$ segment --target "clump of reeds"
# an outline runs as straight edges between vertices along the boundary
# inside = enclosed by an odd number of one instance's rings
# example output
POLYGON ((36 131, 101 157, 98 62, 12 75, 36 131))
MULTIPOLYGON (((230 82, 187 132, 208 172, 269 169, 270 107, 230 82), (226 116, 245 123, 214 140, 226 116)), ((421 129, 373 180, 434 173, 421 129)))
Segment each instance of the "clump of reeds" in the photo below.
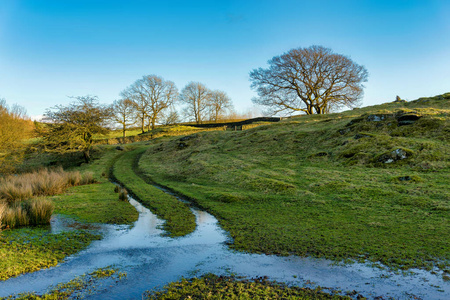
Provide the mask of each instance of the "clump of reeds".
POLYGON ((119 193, 119 200, 123 201, 127 201, 128 199, 128 193, 126 189, 122 188, 119 193))
POLYGON ((25 226, 29 225, 29 221, 26 210, 21 207, 20 202, 10 206, 8 206, 5 211, 2 218, 2 222, 4 226, 8 228, 12 228, 21 226, 25 226))
POLYGON ((4 226, 8 228, 13 228, 21 226, 38 225, 42 225, 49 224, 54 208, 53 204, 51 201, 44 198, 37 198, 33 199, 23 201, 16 202, 10 206, 4 205, 4 212, 2 213, 0 222, 4 226))
POLYGON ((49 196, 63 193, 68 187, 87 184, 95 182, 92 172, 87 172, 82 175, 79 171, 65 172, 61 167, 53 170, 44 169, 30 173, 23 174, 14 176, 10 176, 0 179, 0 197, 6 200, 10 204, 16 201, 21 201, 32 198, 34 196, 49 196))
POLYGON ((61 168, 57 168, 52 170, 46 169, 40 170, 30 173, 5 177, 0 179, 0 199, 3 199, 0 206, 3 211, 0 215, 0 226, 6 226, 10 228, 21 226, 49 224, 53 208, 51 201, 41 198, 32 199, 37 196, 49 196, 63 193, 68 187, 87 184, 96 182, 91 171, 82 174, 78 171, 66 172, 61 168))
POLYGON ((31 199, 27 201, 23 202, 23 206, 27 212, 29 219, 29 225, 38 225, 49 224, 54 209, 54 205, 51 201, 44 198, 34 198, 36 199, 31 199))

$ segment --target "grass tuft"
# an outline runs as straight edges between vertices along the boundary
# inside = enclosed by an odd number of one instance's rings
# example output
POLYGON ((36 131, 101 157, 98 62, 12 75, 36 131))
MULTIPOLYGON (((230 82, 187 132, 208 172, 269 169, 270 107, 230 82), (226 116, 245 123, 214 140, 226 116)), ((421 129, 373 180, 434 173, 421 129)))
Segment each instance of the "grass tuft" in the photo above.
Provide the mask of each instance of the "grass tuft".
POLYGON ((119 193, 119 200, 123 201, 127 201, 128 199, 128 194, 127 190, 122 188, 119 193))

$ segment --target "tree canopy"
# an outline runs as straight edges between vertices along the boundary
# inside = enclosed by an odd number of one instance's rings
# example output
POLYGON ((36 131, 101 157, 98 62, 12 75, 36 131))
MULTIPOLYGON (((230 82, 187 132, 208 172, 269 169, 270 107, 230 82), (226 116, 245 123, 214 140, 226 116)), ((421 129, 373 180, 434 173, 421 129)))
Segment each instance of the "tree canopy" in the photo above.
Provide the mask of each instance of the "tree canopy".
POLYGON ((358 106, 363 94, 363 82, 367 81, 368 73, 364 66, 358 65, 349 58, 343 55, 334 53, 331 49, 320 46, 310 46, 312 47, 293 49, 280 56, 276 56, 268 61, 269 68, 265 69, 261 68, 255 69, 250 73, 251 87, 257 91, 259 97, 253 99, 254 103, 268 107, 272 114, 283 112, 291 112, 300 111, 309 114, 322 114, 344 106, 352 107, 358 106))
POLYGON ((98 103, 97 97, 89 96, 84 96, 80 97, 75 97, 76 101, 67 106, 60 105, 46 111, 44 120, 48 125, 40 130, 43 137, 42 142, 44 146, 45 150, 62 153, 67 152, 73 152, 82 151, 86 162, 90 162, 90 153, 93 143, 94 135, 101 134, 105 134, 109 132, 107 128, 112 112, 110 107, 98 103))
POLYGON ((24 147, 23 140, 27 138, 31 137, 34 128, 33 123, 28 117, 24 108, 20 106, 14 105, 10 107, 6 104, 6 100, 0 98, 0 173, 12 172, 15 164, 20 162, 23 152, 24 147))
POLYGON ((178 98, 178 90, 172 81, 165 80, 161 77, 154 75, 147 75, 137 80, 130 86, 121 93, 123 97, 132 100, 135 105, 135 110, 141 123, 142 132, 144 132, 144 125, 147 118, 149 128, 154 129, 157 120, 160 116, 162 112, 172 106, 178 98))
POLYGON ((203 84, 199 82, 189 82, 183 89, 180 96, 180 100, 187 105, 185 109, 185 115, 188 117, 192 117, 197 124, 201 124, 203 122, 207 115, 209 107, 211 95, 211 91, 203 84))
POLYGON ((111 107, 112 111, 112 119, 116 122, 122 126, 123 138, 127 137, 126 136, 126 129, 130 126, 134 124, 135 122, 133 118, 134 110, 134 104, 131 100, 124 98, 126 99, 116 100, 114 101, 111 107))

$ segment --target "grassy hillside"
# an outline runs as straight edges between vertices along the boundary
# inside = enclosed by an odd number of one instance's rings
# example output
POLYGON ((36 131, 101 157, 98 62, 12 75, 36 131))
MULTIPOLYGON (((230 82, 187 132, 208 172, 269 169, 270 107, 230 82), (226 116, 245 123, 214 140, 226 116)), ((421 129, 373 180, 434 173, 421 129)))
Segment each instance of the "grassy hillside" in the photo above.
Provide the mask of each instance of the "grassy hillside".
POLYGON ((150 145, 138 164, 141 171, 155 181, 190 197, 217 216, 221 224, 234 238, 233 248, 253 252, 322 257, 339 260, 344 259, 368 260, 404 270, 412 267, 450 269, 450 151, 449 147, 450 129, 450 93, 444 95, 402 103, 390 103, 336 114, 298 117, 240 132, 203 132, 150 145))

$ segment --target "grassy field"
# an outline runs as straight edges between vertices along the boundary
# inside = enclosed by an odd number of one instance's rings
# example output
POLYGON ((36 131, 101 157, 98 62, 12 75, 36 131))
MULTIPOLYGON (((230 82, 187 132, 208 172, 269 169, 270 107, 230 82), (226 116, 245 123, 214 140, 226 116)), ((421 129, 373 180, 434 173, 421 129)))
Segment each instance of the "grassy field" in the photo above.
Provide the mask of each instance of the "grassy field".
POLYGON ((404 103, 390 103, 336 114, 298 117, 240 132, 205 132, 152 144, 139 161, 139 169, 153 180, 193 199, 202 207, 213 213, 234 239, 232 247, 249 252, 322 257, 340 261, 345 260, 370 261, 397 269, 422 268, 430 270, 436 268, 448 275, 450 267, 450 150, 448 146, 450 135, 450 94, 404 103))
POLYGON ((173 196, 167 194, 145 181, 145 179, 135 172, 135 163, 146 148, 141 146, 131 151, 124 153, 117 161, 114 165, 113 172, 114 177, 139 200, 142 204, 150 209, 159 217, 165 220, 163 227, 167 235, 173 237, 182 236, 190 233, 194 231, 196 226, 195 217, 187 205, 179 201, 173 196))
POLYGON ((213 300, 224 299, 295 299, 299 300, 324 299, 353 299, 349 297, 325 293, 320 288, 316 289, 312 289, 295 287, 289 287, 286 285, 270 281, 264 278, 250 279, 246 279, 229 276, 217 276, 212 274, 208 274, 199 278, 183 279, 177 282, 173 282, 166 286, 160 291, 148 291, 142 299, 209 299, 213 300))

